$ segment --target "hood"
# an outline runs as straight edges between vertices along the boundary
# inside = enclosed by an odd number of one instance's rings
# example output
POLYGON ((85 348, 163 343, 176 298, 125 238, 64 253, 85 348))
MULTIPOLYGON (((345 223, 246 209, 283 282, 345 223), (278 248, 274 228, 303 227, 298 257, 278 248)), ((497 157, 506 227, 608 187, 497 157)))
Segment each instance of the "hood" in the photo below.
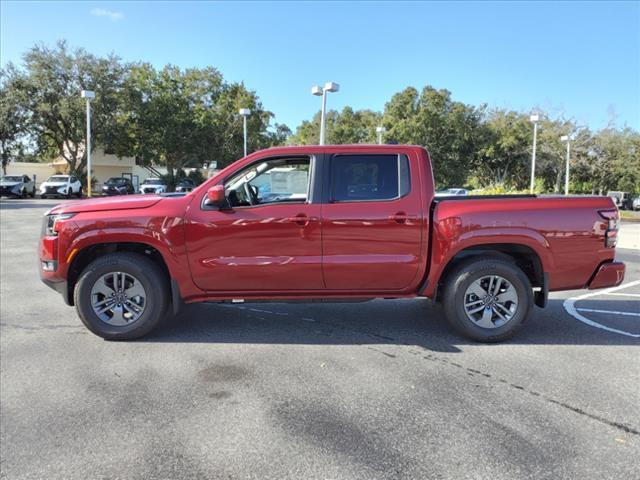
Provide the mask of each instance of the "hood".
POLYGON ((22 184, 22 182, 20 181, 0 181, 0 186, 9 187, 13 187, 22 184))
POLYGON ((68 185, 68 183, 64 182, 43 182, 41 185, 41 187, 45 186, 46 187, 63 187, 68 185))
POLYGON ((68 202, 57 206, 50 210, 49 214, 76 213, 100 211, 110 211, 148 208, 158 203, 163 197, 152 195, 154 196, 132 196, 116 197, 89 199, 73 202, 68 202))

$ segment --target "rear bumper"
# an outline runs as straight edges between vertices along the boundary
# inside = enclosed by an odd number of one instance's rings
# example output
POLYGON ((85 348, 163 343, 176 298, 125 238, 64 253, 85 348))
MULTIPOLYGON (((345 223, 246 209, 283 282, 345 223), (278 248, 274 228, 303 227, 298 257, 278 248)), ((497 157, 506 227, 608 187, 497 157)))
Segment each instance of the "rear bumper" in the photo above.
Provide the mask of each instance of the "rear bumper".
POLYGON ((625 269, 625 264, 621 262, 611 261, 600 265, 588 285, 588 289, 596 289, 608 287, 614 287, 620 285, 624 279, 625 269))

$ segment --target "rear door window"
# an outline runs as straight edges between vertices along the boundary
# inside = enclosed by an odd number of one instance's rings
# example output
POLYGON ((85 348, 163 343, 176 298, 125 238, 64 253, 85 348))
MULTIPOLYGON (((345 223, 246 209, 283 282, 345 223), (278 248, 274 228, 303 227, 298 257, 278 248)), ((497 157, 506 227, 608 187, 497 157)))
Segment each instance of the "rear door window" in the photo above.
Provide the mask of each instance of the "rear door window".
POLYGON ((409 193, 410 187, 409 159, 404 155, 337 155, 332 158, 331 165, 331 202, 367 201, 380 201, 391 200, 402 197, 409 193))

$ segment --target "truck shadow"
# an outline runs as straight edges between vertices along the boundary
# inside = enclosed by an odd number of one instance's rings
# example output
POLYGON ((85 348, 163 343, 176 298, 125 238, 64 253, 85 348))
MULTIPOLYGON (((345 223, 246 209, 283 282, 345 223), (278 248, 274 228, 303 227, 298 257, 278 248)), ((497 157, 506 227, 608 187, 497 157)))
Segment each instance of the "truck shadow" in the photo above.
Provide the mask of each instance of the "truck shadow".
MULTIPOLYGON (((290 304, 264 303, 233 305, 229 304, 197 304, 185 306, 177 316, 140 341, 146 342, 268 344, 333 345, 400 345, 417 346, 436 352, 459 352, 464 345, 482 345, 457 335, 450 327, 441 308, 424 299, 384 300, 355 304, 334 303, 310 304, 290 304)), ((640 339, 602 331, 579 322, 564 311, 561 300, 551 300, 546 310, 535 309, 532 317, 514 338, 504 343, 518 345, 640 345, 640 339)))

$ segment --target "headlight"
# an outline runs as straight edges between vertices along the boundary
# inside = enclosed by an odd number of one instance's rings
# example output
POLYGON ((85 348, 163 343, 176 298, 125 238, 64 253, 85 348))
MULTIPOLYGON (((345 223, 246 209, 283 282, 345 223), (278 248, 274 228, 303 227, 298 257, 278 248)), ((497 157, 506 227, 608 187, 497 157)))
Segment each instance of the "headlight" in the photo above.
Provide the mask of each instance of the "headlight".
POLYGON ((57 190, 59 192, 57 193, 65 194, 66 196, 67 191, 67 187, 62 187, 57 190))
POLYGON ((60 221, 69 219, 76 215, 73 213, 69 213, 67 214, 46 214, 43 223, 43 235, 48 236, 57 236, 56 224, 60 221))
POLYGON ((11 191, 14 193, 18 193, 21 188, 21 185, 14 185, 16 186, 12 187, 11 191))

